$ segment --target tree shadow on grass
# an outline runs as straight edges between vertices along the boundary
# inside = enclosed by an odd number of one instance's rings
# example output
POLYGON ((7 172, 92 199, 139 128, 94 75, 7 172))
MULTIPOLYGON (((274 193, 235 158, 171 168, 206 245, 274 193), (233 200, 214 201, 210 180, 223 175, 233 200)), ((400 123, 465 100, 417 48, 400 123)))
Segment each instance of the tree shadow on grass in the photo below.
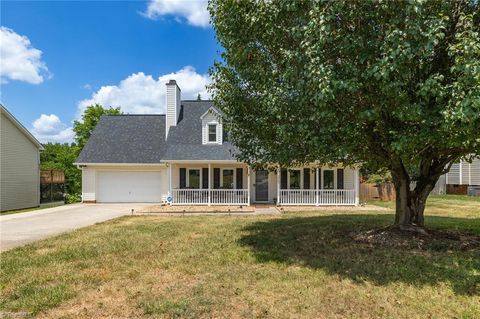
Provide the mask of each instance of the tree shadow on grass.
MULTIPOLYGON (((408 248, 380 247, 354 241, 351 236, 352 231, 368 230, 372 228, 386 226, 393 221, 393 215, 340 215, 285 218, 253 223, 243 229, 247 233, 239 240, 240 244, 251 248, 259 262, 273 262, 302 265, 316 269, 320 269, 360 283, 368 281, 377 285, 384 285, 395 282, 411 284, 416 286, 433 285, 440 283, 449 284, 457 295, 480 295, 480 276, 476 275, 480 270, 480 250, 451 250, 436 246, 422 248, 408 248)), ((480 219, 471 219, 436 217, 428 217, 426 221, 432 228, 451 229, 473 233, 480 235, 480 219)))

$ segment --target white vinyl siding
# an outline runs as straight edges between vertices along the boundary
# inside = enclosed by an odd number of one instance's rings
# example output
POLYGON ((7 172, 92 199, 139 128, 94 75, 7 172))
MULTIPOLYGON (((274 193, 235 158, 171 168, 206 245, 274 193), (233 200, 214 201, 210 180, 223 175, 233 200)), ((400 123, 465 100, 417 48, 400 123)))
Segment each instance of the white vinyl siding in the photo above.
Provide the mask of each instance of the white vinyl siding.
POLYGON ((471 185, 473 185, 480 186, 480 159, 475 159, 471 164, 470 169, 471 185))
POLYGON ((90 168, 86 167, 82 168, 82 201, 95 201, 96 199, 95 189, 96 181, 95 176, 96 178, 96 172, 95 170, 90 168))
POLYGON ((460 184, 460 165, 459 163, 455 163, 451 166, 450 170, 447 174, 447 184, 460 184))
POLYGON ((355 186, 354 181, 354 170, 350 168, 345 168, 344 171, 344 189, 354 189, 355 186))
POLYGON ((223 128, 221 121, 217 116, 217 114, 213 111, 209 111, 202 119, 202 143, 205 144, 222 144, 222 140, 223 128), (216 140, 212 142, 213 141, 209 141, 209 125, 216 125, 216 140))
POLYGON ((460 163, 455 163, 451 166, 450 170, 446 175, 446 183, 452 185, 480 185, 480 159, 476 159, 471 163, 464 161, 460 163))
POLYGON ((469 185, 470 175, 470 164, 467 162, 463 162, 459 165, 461 165, 461 174, 462 178, 461 180, 461 184, 465 185, 469 185))
POLYGON ((32 143, 32 141, 3 114, 1 114, 0 131, 0 178, 1 182, 0 187, 0 211, 34 207, 40 205, 39 182, 39 151, 38 146, 32 143))
POLYGON ((166 138, 168 135, 169 127, 177 125, 178 117, 180 112, 181 100, 181 96, 180 91, 177 85, 167 85, 166 100, 166 138))

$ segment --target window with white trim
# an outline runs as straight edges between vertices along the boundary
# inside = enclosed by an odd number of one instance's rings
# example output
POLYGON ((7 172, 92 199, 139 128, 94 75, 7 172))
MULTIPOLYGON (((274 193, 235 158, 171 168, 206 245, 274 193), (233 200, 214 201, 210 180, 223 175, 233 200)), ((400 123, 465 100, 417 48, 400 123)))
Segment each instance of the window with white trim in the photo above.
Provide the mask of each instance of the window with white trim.
POLYGON ((189 169, 188 171, 188 175, 187 186, 190 188, 196 189, 200 189, 201 181, 201 170, 199 169, 189 169))
POLYGON ((289 171, 289 189, 300 189, 301 187, 301 171, 296 169, 292 169, 290 170, 289 171))
POLYGON ((232 169, 223 169, 222 172, 222 187, 224 188, 233 189, 235 184, 234 183, 235 179, 234 178, 234 170, 232 169))
POLYGON ((217 142, 217 125, 216 123, 214 124, 208 124, 208 143, 217 142))
POLYGON ((323 179, 322 177, 323 185, 323 189, 333 189, 335 188, 334 183, 334 170, 323 170, 323 179))

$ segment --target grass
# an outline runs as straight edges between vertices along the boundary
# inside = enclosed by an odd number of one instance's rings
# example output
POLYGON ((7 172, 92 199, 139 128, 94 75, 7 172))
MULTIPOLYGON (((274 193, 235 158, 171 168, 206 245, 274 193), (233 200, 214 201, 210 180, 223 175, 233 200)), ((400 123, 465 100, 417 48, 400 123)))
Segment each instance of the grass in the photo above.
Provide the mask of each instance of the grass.
MULTIPOLYGON (((441 247, 430 247, 426 249, 398 249, 374 247, 353 241, 349 235, 350 231, 391 224, 393 217, 391 211, 347 212, 322 210, 317 212, 291 213, 280 216, 214 217, 124 217, 39 242, 1 254, 0 292, 0 309, 5 315, 22 313, 45 318, 137 317, 144 318, 209 318, 213 317, 236 318, 284 318, 299 317, 322 318, 477 318, 480 314, 480 251, 446 250, 441 247)), ((426 221, 431 228, 462 230, 480 235, 480 201, 445 197, 429 200, 426 221)))
POLYGON ((8 215, 12 214, 28 212, 40 210, 64 205, 64 203, 62 200, 61 202, 45 203, 37 207, 28 208, 24 209, 13 210, 5 211, 0 211, 0 216, 4 215, 8 215))

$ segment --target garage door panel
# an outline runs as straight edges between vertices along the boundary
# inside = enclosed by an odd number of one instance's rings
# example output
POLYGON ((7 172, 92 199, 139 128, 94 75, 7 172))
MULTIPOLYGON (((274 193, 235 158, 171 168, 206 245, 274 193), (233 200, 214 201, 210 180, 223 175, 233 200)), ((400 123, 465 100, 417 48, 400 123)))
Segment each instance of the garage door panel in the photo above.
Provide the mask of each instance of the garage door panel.
POLYGON ((101 171, 97 173, 97 202, 161 202, 161 173, 158 171, 138 172, 116 171, 101 171))

